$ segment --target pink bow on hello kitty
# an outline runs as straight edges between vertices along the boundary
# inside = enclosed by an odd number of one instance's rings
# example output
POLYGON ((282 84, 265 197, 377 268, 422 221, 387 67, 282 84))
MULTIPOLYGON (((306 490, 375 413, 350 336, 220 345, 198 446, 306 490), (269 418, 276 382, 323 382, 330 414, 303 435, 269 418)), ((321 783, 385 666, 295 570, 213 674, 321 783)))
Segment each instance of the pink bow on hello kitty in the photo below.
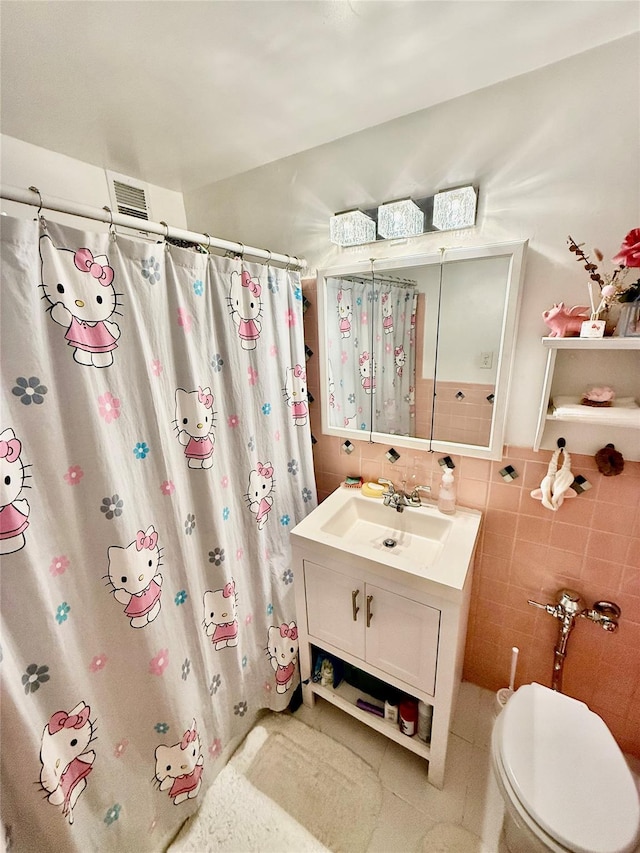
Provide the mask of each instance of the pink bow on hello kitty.
POLYGON ((292 640, 296 640, 298 637, 297 626, 290 627, 284 623, 280 625, 280 633, 281 637, 288 637, 292 640))
POLYGON ((149 537, 145 535, 144 531, 138 531, 136 538, 136 548, 138 552, 146 548, 152 551, 156 546, 158 536, 157 532, 153 532, 149 537))
POLYGON ((268 477, 272 477, 273 473, 273 467, 262 466, 262 463, 257 463, 257 470, 260 476, 268 477))
POLYGON ((53 735, 65 728, 81 729, 86 723, 89 717, 90 711, 89 706, 85 706, 79 714, 75 715, 69 715, 64 711, 58 711, 53 714, 49 720, 48 725, 49 734, 53 735))
POLYGON ((369 361, 369 353, 365 351, 359 359, 359 362, 362 366, 365 362, 369 361))
POLYGON ((81 248, 74 253, 74 261, 75 265, 80 271, 90 273, 94 278, 98 279, 100 284, 105 287, 112 283, 114 276, 114 270, 108 265, 102 265, 95 262, 91 251, 87 248, 81 248))
POLYGON ((232 580, 224 586, 222 593, 224 598, 229 598, 235 596, 235 584, 232 580))
POLYGON ((198 399, 200 403, 204 405, 206 409, 211 409, 213 404, 213 395, 204 391, 200 386, 198 392, 198 399))
POLYGON ((183 736, 180 745, 181 750, 185 750, 188 746, 191 743, 196 740, 197 734, 195 728, 186 731, 183 736))
POLYGON ((253 280, 248 272, 244 271, 241 273, 242 287, 250 288, 250 290, 255 296, 259 297, 261 292, 261 286, 257 281, 253 280))
POLYGON ((306 379, 306 369, 301 366, 300 364, 296 364, 294 368, 294 377, 299 378, 306 379))
POLYGON ((8 462, 14 462, 19 457, 21 450, 21 442, 15 438, 8 441, 0 440, 0 458, 7 458, 8 462))

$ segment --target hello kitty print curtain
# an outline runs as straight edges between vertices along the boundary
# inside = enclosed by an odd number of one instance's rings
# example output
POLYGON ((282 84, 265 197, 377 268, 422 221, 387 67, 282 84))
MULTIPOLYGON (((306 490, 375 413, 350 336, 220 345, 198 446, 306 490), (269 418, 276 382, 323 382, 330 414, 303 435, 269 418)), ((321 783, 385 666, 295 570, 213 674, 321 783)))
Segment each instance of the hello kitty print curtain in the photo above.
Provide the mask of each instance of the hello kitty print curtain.
POLYGON ((201 800, 222 765, 223 755, 250 729, 260 709, 284 710, 300 678, 288 531, 316 505, 308 415, 299 274, 172 246, 2 217, 2 421, 0 425, 0 546, 2 581, 2 820, 14 851, 158 851, 164 849, 201 800))
POLYGON ((326 281, 327 293, 327 321, 329 404, 329 422, 331 426, 401 435, 415 435, 415 325, 418 289, 412 283, 399 283, 385 279, 341 278, 328 277, 326 281))

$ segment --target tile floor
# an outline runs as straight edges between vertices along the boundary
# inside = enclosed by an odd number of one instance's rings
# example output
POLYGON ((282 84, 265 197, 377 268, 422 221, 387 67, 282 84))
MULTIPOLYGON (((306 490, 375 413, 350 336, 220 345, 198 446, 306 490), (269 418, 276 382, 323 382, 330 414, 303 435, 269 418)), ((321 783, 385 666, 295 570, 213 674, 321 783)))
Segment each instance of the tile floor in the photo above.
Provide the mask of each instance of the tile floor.
POLYGON ((507 853, 500 837, 503 814, 503 804, 491 771, 490 742, 494 716, 495 694, 464 681, 461 686, 451 731, 445 776, 445 788, 441 791, 427 783, 424 760, 366 726, 324 700, 317 699, 313 710, 302 705, 295 713, 295 717, 350 748, 371 766, 378 774, 383 787, 383 804, 368 853, 423 853, 422 838, 438 823, 456 824, 477 836, 476 843, 465 844, 460 853, 507 853))

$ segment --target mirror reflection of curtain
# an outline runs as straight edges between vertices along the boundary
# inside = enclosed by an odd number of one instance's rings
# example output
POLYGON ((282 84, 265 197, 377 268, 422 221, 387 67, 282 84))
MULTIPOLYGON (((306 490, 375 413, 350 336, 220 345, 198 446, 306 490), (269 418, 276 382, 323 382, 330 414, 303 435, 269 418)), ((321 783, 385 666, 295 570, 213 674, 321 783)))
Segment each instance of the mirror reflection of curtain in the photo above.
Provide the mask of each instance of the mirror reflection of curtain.
POLYGON ((326 281, 327 287, 327 331, 329 399, 329 426, 357 429, 367 432, 371 431, 372 396, 376 393, 376 376, 372 348, 372 334, 370 304, 371 281, 357 278, 350 279, 329 277, 326 281))
POLYGON ((416 347, 415 343, 417 298, 417 289, 414 283, 381 279, 374 275, 374 288, 372 294, 375 350, 378 354, 376 395, 373 431, 399 435, 415 435, 415 403, 416 347))
POLYGON ((368 279, 356 277, 327 278, 327 317, 329 426, 410 435, 414 434, 415 408, 415 317, 417 294, 413 283, 376 278, 374 284, 368 279))

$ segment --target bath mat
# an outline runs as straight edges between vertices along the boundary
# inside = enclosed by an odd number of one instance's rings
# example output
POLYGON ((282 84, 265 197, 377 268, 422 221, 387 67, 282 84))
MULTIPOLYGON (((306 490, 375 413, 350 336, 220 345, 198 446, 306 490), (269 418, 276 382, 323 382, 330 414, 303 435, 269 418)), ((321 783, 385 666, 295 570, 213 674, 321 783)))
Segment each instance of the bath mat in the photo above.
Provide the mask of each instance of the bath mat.
MULTIPOLYGON (((273 714, 260 721, 258 728, 264 730, 267 735, 253 758, 239 756, 239 761, 246 762, 245 777, 259 790, 267 795, 334 853, 365 853, 375 828, 382 801, 382 787, 378 777, 368 764, 350 750, 323 734, 288 716, 273 714)), ((251 745, 248 737, 247 748, 251 745)))
POLYGON ((447 823, 438 823, 424 836, 420 853, 490 853, 479 838, 459 825, 447 823))

